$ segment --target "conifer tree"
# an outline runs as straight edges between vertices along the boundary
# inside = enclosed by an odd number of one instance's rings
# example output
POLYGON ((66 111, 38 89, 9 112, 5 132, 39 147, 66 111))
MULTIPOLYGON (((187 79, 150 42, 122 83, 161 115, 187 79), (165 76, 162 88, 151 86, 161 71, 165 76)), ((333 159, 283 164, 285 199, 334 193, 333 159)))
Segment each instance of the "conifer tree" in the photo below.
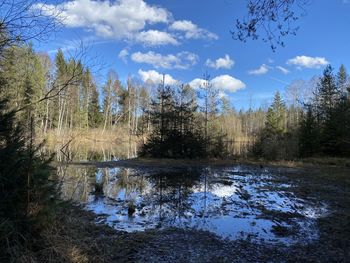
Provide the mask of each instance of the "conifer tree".
POLYGON ((285 133, 286 131, 286 107, 281 97, 279 92, 278 91, 275 95, 274 100, 271 106, 269 107, 266 118, 266 126, 267 132, 271 133, 273 135, 281 135, 285 133))
POLYGON ((100 111, 99 98, 99 93, 98 93, 96 85, 92 85, 91 88, 91 96, 89 102, 88 109, 89 127, 95 128, 99 127, 102 121, 102 115, 100 111))
POLYGON ((309 157, 318 154, 320 150, 320 128, 317 122, 316 118, 314 114, 312 105, 306 105, 306 112, 301 121, 299 131, 299 144, 300 156, 305 157, 309 157))

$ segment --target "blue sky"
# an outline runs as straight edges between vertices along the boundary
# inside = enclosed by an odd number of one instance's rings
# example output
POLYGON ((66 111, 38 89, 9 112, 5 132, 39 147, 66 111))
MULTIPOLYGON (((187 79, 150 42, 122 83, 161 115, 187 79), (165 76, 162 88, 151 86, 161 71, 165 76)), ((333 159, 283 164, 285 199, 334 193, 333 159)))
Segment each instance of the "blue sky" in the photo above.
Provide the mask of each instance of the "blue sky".
POLYGON ((277 90, 283 91, 293 80, 303 79, 307 80, 322 73, 322 69, 329 63, 336 69, 343 63, 350 72, 350 0, 311 0, 307 8, 307 14, 296 23, 300 28, 296 35, 285 38, 286 47, 278 47, 274 53, 268 44, 260 40, 243 43, 232 39, 230 33, 237 18, 242 18, 246 13, 245 0, 192 0, 117 0, 113 1, 103 0, 72 0, 44 5, 49 15, 60 9, 59 19, 63 26, 49 41, 38 45, 37 49, 53 55, 58 48, 62 48, 66 53, 72 52, 81 40, 89 49, 89 55, 93 58, 91 63, 104 65, 98 73, 98 80, 102 82, 109 68, 115 70, 123 83, 131 75, 150 85, 158 83, 160 74, 167 74, 166 81, 170 84, 174 84, 178 81, 198 85, 204 73, 208 72, 213 80, 213 84, 228 97, 235 108, 246 108, 251 100, 255 107, 269 102, 277 90))

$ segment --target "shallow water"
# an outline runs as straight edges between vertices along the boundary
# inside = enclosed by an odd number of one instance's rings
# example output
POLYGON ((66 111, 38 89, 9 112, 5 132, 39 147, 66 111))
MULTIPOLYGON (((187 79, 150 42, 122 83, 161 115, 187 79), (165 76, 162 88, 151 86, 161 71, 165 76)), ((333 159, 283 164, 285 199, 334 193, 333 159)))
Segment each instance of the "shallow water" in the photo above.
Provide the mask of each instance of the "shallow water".
POLYGON ((299 242, 309 242, 318 238, 316 220, 327 212, 325 204, 299 198, 291 192, 291 185, 279 175, 275 175, 272 171, 245 166, 236 166, 228 168, 209 169, 165 170, 161 171, 120 168, 102 168, 60 167, 59 176, 63 178, 62 191, 63 198, 70 199, 83 203, 87 210, 92 211, 98 215, 98 223, 105 223, 117 229, 129 232, 155 228, 177 227, 207 230, 225 238, 233 239, 242 238, 257 241, 282 242, 288 244, 299 242))

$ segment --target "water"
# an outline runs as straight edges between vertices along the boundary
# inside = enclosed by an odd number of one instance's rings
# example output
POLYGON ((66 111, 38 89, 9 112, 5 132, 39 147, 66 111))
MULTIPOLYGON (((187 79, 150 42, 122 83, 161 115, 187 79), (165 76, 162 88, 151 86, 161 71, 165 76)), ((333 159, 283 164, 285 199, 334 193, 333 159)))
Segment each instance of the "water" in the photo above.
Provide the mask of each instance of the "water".
POLYGON ((327 213, 326 205, 315 201, 298 198, 291 190, 291 185, 281 180, 281 175, 274 175, 272 171, 245 166, 233 166, 235 167, 213 169, 209 168, 199 169, 175 170, 170 169, 158 171, 147 169, 107 168, 99 169, 93 168, 73 167, 59 168, 59 176, 63 179, 62 194, 66 199, 70 199, 84 204, 85 208, 98 215, 97 223, 105 223, 117 229, 130 232, 156 228, 176 227, 206 230, 214 233, 224 238, 234 239, 241 238, 257 241, 280 242, 291 244, 297 242, 310 242, 318 238, 316 220, 327 213))

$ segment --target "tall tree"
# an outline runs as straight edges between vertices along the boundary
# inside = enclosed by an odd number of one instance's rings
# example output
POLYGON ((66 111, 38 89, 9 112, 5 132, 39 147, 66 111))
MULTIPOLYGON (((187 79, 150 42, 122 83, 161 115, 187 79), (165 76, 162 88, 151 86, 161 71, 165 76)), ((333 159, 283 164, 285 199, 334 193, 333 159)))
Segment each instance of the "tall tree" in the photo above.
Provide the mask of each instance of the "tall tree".
POLYGON ((271 133, 272 134, 281 135, 286 132, 286 107, 281 97, 279 92, 276 92, 272 105, 269 107, 266 118, 266 126, 267 132, 271 133))
POLYGON ((320 153, 320 128, 314 113, 312 105, 308 104, 310 105, 306 105, 306 112, 301 120, 299 131, 299 153, 301 157, 309 157, 320 153))

